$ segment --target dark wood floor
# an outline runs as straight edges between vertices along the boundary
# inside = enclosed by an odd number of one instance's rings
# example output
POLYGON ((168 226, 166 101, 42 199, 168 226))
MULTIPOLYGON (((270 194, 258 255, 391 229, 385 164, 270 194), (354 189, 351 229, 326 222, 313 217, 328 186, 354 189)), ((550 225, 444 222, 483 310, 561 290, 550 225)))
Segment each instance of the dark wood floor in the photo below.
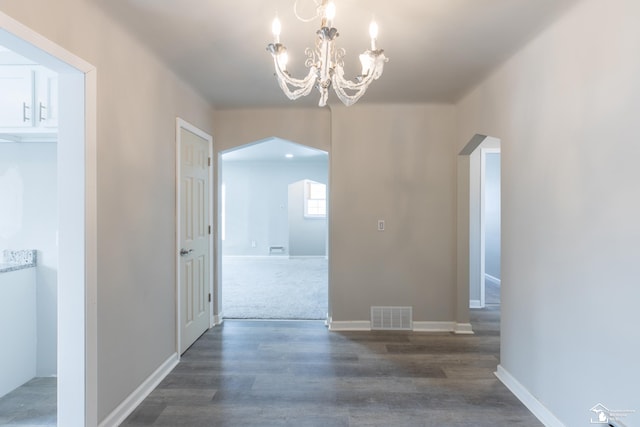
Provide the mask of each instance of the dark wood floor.
POLYGON ((476 334, 471 336, 398 332, 329 332, 321 322, 227 321, 223 326, 210 330, 185 353, 179 365, 125 421, 124 426, 419 426, 475 427, 490 426, 541 426, 537 420, 494 376, 499 356, 499 306, 473 311, 473 323, 476 334))

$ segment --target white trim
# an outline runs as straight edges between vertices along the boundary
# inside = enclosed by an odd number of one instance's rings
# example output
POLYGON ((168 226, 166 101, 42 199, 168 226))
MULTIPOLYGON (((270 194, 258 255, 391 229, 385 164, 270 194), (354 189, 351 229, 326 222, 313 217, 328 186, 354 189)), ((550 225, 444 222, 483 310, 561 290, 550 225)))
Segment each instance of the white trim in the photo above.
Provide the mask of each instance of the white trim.
POLYGON ((413 331, 418 332, 452 332, 455 330, 456 322, 452 321, 413 321, 413 331))
POLYGON ((474 334, 471 323, 456 323, 454 331, 455 334, 462 335, 472 335, 474 334))
POLYGON ((324 255, 310 255, 308 256, 288 256, 289 259, 326 259, 329 258, 324 255))
POLYGON ((178 353, 174 353, 164 362, 133 392, 100 423, 98 427, 116 427, 120 425, 142 402, 179 363, 179 357, 178 353))
MULTIPOLYGON (((85 151, 85 273, 85 395, 85 421, 87 426, 96 425, 98 421, 98 325, 97 291, 98 275, 97 198, 97 70, 93 68, 85 71, 84 77, 85 83, 85 105, 85 139, 84 143, 85 151)), ((77 404, 77 394, 72 405, 77 404)))
POLYGON ((176 118, 176 131, 175 138, 176 162, 175 166, 176 170, 175 181, 175 216, 176 220, 175 227, 175 246, 174 250, 175 270, 175 302, 176 306, 175 331, 175 351, 179 356, 181 353, 181 309, 180 268, 180 234, 181 212, 180 202, 181 186, 180 180, 181 170, 181 149, 180 145, 181 138, 180 134, 181 122, 179 118, 176 118))
POLYGON ((276 255, 223 255, 222 258, 224 260, 228 259, 231 260, 264 260, 278 258, 290 258, 289 255, 284 255, 278 254, 276 255))
POLYGON ((498 365, 495 375, 533 414, 535 416, 547 427, 566 427, 559 419, 554 416, 552 412, 548 409, 505 369, 500 365, 498 365))
POLYGON ((501 285, 501 280, 487 273, 485 273, 485 280, 486 280, 499 286, 501 285))
POLYGON ((217 313, 219 314, 214 314, 214 326, 221 325, 222 325, 224 321, 224 317, 223 313, 217 313))
POLYGON ((485 307, 485 283, 484 279, 485 275, 486 247, 485 213, 485 188, 486 156, 485 149, 480 147, 480 158, 479 197, 480 208, 479 211, 479 239, 480 243, 479 258, 479 274, 477 278, 479 280, 480 296, 480 307, 485 307))
POLYGON ((485 307, 481 304, 480 300, 470 300, 469 308, 476 309, 484 308, 485 307))
POLYGON ((92 65, 7 15, 0 11, 0 42, 6 47, 30 59, 59 73, 61 90, 60 125, 59 140, 65 142, 58 145, 58 194, 60 218, 65 218, 65 222, 59 221, 59 282, 67 284, 63 293, 59 288, 58 299, 58 354, 64 350, 64 357, 58 357, 58 407, 57 416, 59 425, 72 426, 97 426, 97 227, 96 223, 97 213, 96 193, 97 89, 96 68, 92 65))
POLYGON ((331 319, 329 319, 328 327, 330 331, 371 331, 371 325, 370 321, 334 321, 331 319))
POLYGON ((0 30, 10 37, 11 40, 3 38, 2 45, 10 50, 17 51, 21 55, 39 64, 52 69, 57 72, 68 72, 81 71, 85 73, 95 70, 94 66, 62 47, 48 39, 16 20, 0 11, 0 30), (55 57, 53 62, 51 56, 55 57), (51 65, 55 62, 54 66, 51 65))
MULTIPOLYGON (((454 321, 413 321, 413 327, 412 331, 417 332, 452 332, 458 334, 474 334, 470 323, 457 323, 454 321)), ((325 322, 330 331, 371 331, 371 321, 333 321, 332 318, 328 318, 325 322)))
POLYGON ((179 356, 181 352, 181 303, 180 280, 180 223, 181 219, 180 212, 180 203, 181 187, 180 183, 181 171, 181 135, 180 130, 184 129, 207 141, 210 161, 209 176, 209 224, 212 231, 209 237, 209 292, 212 297, 209 306, 210 311, 209 328, 216 326, 216 319, 214 315, 214 281, 216 264, 213 260, 215 251, 214 238, 214 234, 215 230, 213 218, 213 212, 215 207, 213 193, 214 180, 213 171, 215 166, 213 158, 213 137, 194 125, 179 117, 176 117, 176 166, 175 189, 176 199, 175 212, 176 220, 175 235, 176 239, 175 243, 176 283, 175 287, 176 299, 176 351, 179 356))

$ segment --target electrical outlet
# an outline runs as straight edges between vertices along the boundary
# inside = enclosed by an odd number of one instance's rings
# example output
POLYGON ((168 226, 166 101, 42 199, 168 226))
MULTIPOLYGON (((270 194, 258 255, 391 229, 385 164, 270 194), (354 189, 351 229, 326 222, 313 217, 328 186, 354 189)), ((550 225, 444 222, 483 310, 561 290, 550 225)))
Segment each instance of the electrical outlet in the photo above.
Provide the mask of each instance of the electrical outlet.
POLYGON ((251 247, 254 248, 256 247, 256 242, 257 241, 253 240, 251 242, 251 247))
POLYGON ((378 231, 385 231, 385 221, 383 220, 378 220, 378 228, 377 226, 378 231))

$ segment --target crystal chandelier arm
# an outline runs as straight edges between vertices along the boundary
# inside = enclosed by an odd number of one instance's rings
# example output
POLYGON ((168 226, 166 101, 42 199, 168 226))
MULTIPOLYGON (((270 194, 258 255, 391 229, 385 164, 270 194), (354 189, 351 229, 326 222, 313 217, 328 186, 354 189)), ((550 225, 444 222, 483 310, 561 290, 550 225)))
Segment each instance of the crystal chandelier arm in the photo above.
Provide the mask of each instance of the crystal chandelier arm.
POLYGON ((274 64, 276 75, 279 85, 287 97, 292 100, 308 95, 313 88, 316 81, 317 71, 316 67, 311 67, 307 76, 303 79, 298 79, 291 77, 287 71, 282 69, 277 55, 273 54, 274 64), (296 88, 295 90, 291 90, 289 86, 296 88))
POLYGON ((377 79, 382 75, 384 63, 388 61, 382 52, 374 52, 368 51, 364 54, 369 55, 372 60, 371 66, 366 75, 359 77, 359 81, 355 82, 344 78, 344 69, 340 66, 336 66, 332 78, 332 85, 337 96, 346 106, 350 106, 357 102, 362 97, 373 80, 377 79), (347 93, 347 90, 356 92, 352 94, 347 93))
POLYGON ((356 93, 352 94, 347 94, 345 90, 337 81, 343 77, 338 77, 337 72, 333 77, 333 87, 335 92, 338 97, 343 103, 347 107, 352 105, 356 103, 364 94, 366 90, 366 86, 361 87, 356 93))

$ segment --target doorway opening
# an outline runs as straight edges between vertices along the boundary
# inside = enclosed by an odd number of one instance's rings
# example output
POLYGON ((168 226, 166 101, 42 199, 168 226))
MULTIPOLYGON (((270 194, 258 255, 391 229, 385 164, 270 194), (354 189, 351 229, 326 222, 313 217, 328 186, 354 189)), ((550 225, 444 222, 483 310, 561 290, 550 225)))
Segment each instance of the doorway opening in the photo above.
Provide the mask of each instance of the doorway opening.
POLYGON ((0 45, 0 201, 0 275, 0 341, 8 349, 0 354, 0 417, 16 421, 35 421, 32 414, 37 413, 38 424, 55 426, 57 414, 56 399, 57 377, 57 292, 58 250, 56 241, 58 228, 57 207, 57 125, 54 121, 58 103, 45 95, 57 92, 57 74, 0 45), (35 118, 32 112, 34 98, 39 106, 35 118))
MULTIPOLYGON (((53 388, 55 396, 47 402, 51 406, 58 425, 97 425, 97 419, 96 270, 96 161, 95 154, 96 132, 95 120, 96 104, 96 76, 94 67, 4 14, 0 12, 0 43, 9 54, 15 54, 27 59, 32 64, 15 64, 40 67, 43 74, 57 78, 58 97, 57 108, 57 122, 54 126, 52 105, 37 104, 35 95, 19 105, 23 126, 5 126, 3 139, 10 144, 28 144, 27 139, 35 140, 37 135, 52 144, 51 134, 56 142, 37 155, 46 157, 49 169, 55 165, 56 190, 53 212, 57 217, 48 231, 55 236, 41 248, 29 248, 43 251, 42 272, 37 272, 35 285, 50 284, 54 266, 46 264, 56 255, 56 276, 57 309, 45 315, 54 318, 41 342, 49 353, 56 352, 55 361, 48 357, 42 368, 55 364, 57 380, 53 388), (51 126, 48 130, 44 124, 48 122, 51 126)), ((12 177, 22 178, 26 182, 33 179, 17 173, 17 169, 27 170, 17 163, 12 177)), ((22 215, 14 215, 14 221, 26 218, 22 215)), ((38 82, 34 80, 30 90, 34 90, 38 82)), ((41 292, 52 291, 50 285, 41 292)), ((33 79, 38 75, 26 73, 33 79)), ((3 324, 3 328, 15 326, 3 324)))
POLYGON ((480 279, 484 287, 481 291, 481 301, 484 301, 484 305, 495 304, 500 304, 501 274, 500 270, 501 258, 501 214, 500 148, 481 148, 481 263, 480 279))
POLYGON ((487 304, 500 305, 500 266, 501 262, 500 239, 501 222, 500 213, 501 194, 500 171, 500 139, 476 134, 459 154, 459 216, 460 241, 459 264, 460 285, 467 288, 461 291, 462 296, 468 291, 468 308, 484 308, 487 304), (468 235, 464 233, 468 229, 468 235))
POLYGON ((226 319, 285 319, 326 320, 328 309, 328 153, 278 138, 268 138, 220 154, 220 205, 221 291, 221 311, 226 319))

